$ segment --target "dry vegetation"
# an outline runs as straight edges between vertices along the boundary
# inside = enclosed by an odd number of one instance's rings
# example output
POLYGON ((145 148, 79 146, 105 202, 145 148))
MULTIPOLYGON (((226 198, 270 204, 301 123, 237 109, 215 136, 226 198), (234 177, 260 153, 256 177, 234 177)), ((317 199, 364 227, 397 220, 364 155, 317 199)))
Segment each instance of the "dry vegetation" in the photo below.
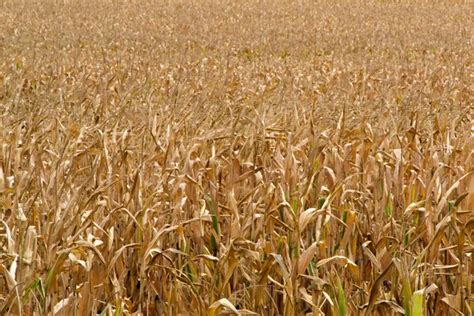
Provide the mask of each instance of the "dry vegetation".
POLYGON ((182 0, 125 3, 73 1, 69 3, 1 2, 0 12, 0 314, 45 315, 129 314, 208 315, 235 313, 245 315, 343 315, 347 314, 468 315, 474 312, 474 221, 473 36, 472 3, 458 1, 397 3, 386 1, 368 2, 182 0))

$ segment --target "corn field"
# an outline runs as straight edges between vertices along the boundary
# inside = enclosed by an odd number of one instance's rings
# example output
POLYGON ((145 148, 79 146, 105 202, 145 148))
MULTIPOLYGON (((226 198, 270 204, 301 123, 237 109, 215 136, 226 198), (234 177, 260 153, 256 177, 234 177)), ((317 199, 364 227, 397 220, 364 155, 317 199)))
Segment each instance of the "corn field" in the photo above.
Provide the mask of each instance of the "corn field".
POLYGON ((1 1, 0 6, 0 315, 17 315, 470 315, 474 313, 474 73, 472 1, 425 1, 231 0, 44 1, 1 1))

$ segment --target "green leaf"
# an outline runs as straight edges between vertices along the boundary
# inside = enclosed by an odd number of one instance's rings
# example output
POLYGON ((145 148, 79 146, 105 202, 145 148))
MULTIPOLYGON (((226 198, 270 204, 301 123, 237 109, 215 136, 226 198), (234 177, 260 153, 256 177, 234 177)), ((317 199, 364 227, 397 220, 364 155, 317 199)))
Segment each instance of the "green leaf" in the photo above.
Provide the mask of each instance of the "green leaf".
POLYGON ((210 246, 212 254, 215 255, 218 253, 218 245, 216 237, 220 234, 220 229, 218 220, 216 212, 213 201, 212 201, 211 198, 207 199, 207 203, 209 210, 211 214, 212 225, 215 232, 211 232, 210 242, 210 246))
POLYGON ((220 232, 218 220, 217 216, 213 203, 211 199, 208 199, 207 202, 209 210, 210 210, 213 227, 216 233, 219 234, 220 232))
POLYGON ((412 298, 412 316, 423 316, 424 298, 424 288, 423 290, 419 290, 414 292, 412 298))
POLYGON ((410 316, 411 314, 411 308, 412 294, 411 290, 410 281, 408 280, 404 280, 402 284, 403 308, 404 306, 405 314, 405 315, 410 316))
POLYGON ((392 216, 393 206, 392 201, 390 196, 389 198, 386 205, 384 210, 385 212, 386 217, 390 218, 392 216))
POLYGON ((340 279, 338 277, 338 316, 345 316, 346 314, 346 302, 345 298, 344 293, 340 279))

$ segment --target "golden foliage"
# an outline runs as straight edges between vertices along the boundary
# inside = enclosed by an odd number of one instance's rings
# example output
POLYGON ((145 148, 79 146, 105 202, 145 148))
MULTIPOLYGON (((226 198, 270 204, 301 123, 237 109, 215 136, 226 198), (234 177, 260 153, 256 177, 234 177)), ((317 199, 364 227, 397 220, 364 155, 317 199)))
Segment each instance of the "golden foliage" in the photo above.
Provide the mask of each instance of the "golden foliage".
POLYGON ((474 169, 472 11, 467 1, 446 1, 438 3, 381 1, 153 1, 140 0, 127 2, 85 1, 1 3, 0 16, 0 314, 127 315, 213 315, 229 313, 246 315, 445 314, 473 314, 474 305, 473 283, 474 169))

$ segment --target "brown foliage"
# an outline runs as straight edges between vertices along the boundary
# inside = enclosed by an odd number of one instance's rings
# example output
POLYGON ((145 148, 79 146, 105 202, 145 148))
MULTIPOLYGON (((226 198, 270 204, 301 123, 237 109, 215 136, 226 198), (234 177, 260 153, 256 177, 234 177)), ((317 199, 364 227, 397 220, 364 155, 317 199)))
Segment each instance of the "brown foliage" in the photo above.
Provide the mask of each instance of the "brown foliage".
POLYGON ((147 1, 124 2, 1 2, 0 20, 0 314, 168 314, 215 315, 225 313, 248 315, 417 314, 419 298, 424 314, 473 314, 474 167, 472 18, 470 4, 459 1, 430 2, 278 1, 147 1))

